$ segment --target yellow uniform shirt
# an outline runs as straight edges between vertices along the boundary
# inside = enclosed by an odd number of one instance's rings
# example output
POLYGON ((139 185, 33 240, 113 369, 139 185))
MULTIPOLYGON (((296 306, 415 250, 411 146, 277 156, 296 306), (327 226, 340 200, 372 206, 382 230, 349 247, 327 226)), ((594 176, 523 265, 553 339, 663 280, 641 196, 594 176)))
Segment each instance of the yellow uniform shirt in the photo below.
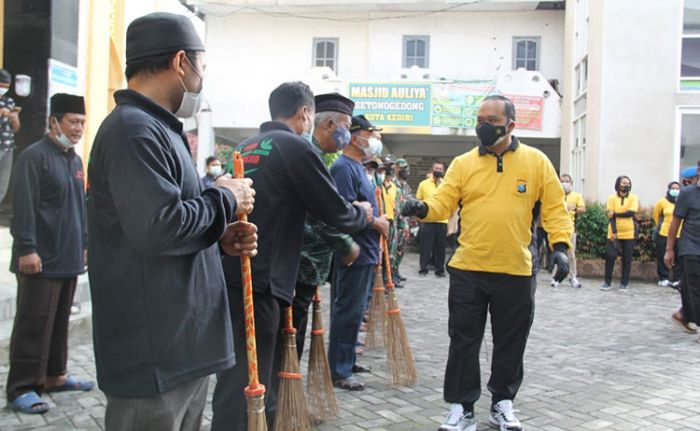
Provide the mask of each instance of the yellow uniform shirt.
MULTIPOLYGON (((425 201, 433 197, 437 192, 439 186, 438 186, 432 178, 429 178, 422 181, 419 185, 416 194, 416 199, 425 201)), ((448 223, 449 215, 442 220, 431 220, 431 222, 448 223)), ((444 180, 440 183, 444 182, 444 180)))
MULTIPOLYGON (((615 193, 608 198, 607 203, 607 210, 617 213, 624 213, 630 211, 638 212, 639 206, 638 198, 635 194, 630 193, 624 198, 615 193)), ((634 217, 620 217, 613 219, 617 227, 617 239, 624 240, 635 239, 635 224, 634 217)), ((608 225, 608 239, 612 239, 612 227, 610 222, 608 225)))
MULTIPOLYGON (((669 201, 665 198, 661 198, 655 205, 653 212, 653 218, 657 226, 662 216, 663 217, 663 221, 659 230, 659 235, 667 238, 670 224, 673 216, 673 212, 675 208, 675 204, 669 201)), ((681 229, 679 227, 677 238, 680 238, 681 229)))
POLYGON ((585 203, 583 198, 581 194, 572 191, 566 194, 565 201, 566 207, 569 212, 574 230, 575 232, 575 227, 576 211, 568 209, 570 205, 575 205, 577 209, 585 207, 585 203))
POLYGON ((524 276, 532 275, 532 256, 529 248, 533 240, 534 209, 537 202, 541 202, 542 223, 549 236, 550 244, 564 243, 571 247, 572 224, 564 204, 564 192, 552 164, 541 151, 520 143, 515 136, 509 149, 500 158, 482 148, 478 147, 454 159, 447 171, 444 181, 439 187, 436 194, 425 201, 429 208, 425 221, 441 220, 450 216, 461 203, 461 230, 458 249, 448 265, 456 269, 524 276))
POLYGON ((391 183, 387 186, 382 186, 382 191, 385 208, 385 212, 387 216, 388 220, 394 220, 395 216, 396 199, 397 189, 396 184, 391 183))

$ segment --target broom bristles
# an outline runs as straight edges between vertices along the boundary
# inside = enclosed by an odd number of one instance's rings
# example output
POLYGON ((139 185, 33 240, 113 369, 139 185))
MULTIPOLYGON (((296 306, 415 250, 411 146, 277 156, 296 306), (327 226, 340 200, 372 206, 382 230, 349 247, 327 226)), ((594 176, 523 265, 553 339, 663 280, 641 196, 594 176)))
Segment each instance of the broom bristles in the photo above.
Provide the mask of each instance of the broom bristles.
POLYGON ((265 412, 265 401, 264 394, 253 396, 246 396, 247 410, 247 431, 267 431, 267 424, 265 412))
POLYGON ((328 420, 336 416, 338 409, 335 394, 333 389, 331 375, 324 342, 324 333, 322 323, 322 315, 320 302, 314 300, 313 307, 312 336, 309 361, 307 387, 308 403, 310 418, 313 424, 318 424, 328 420))
POLYGON ((415 366, 404 323, 401 316, 395 290, 389 288, 387 336, 387 365, 388 371, 386 376, 388 384, 392 386, 411 386, 416 383, 417 377, 415 366))
POLYGON ((311 427, 300 370, 296 345, 296 331, 287 329, 285 336, 285 349, 282 366, 282 370, 279 374, 280 380, 277 403, 277 410, 275 418, 275 431, 309 431, 311 427))
POLYGON ((369 315, 365 340, 365 345, 368 349, 381 351, 385 349, 386 345, 387 307, 381 267, 376 271, 372 297, 370 302, 369 315))

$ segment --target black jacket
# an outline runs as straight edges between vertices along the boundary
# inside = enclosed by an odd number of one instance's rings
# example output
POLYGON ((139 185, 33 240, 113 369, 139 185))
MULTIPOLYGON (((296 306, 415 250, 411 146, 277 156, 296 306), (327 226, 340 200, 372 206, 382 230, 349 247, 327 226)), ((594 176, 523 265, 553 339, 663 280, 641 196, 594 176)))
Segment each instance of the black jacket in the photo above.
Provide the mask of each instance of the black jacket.
POLYGON ((42 272, 37 276, 54 278, 73 277, 85 272, 84 251, 86 244, 85 211, 84 174, 82 160, 73 149, 64 152, 47 135, 42 139, 28 147, 18 158, 14 173, 14 181, 15 185, 11 229, 13 244, 10 270, 15 273, 19 273, 18 258, 36 252, 42 260, 42 272))
MULTIPOLYGON (((301 252, 305 215, 307 211, 316 218, 344 233, 353 233, 367 226, 365 211, 348 203, 338 194, 334 182, 325 166, 310 144, 281 122, 272 121, 261 124, 259 134, 248 139, 238 147, 244 159, 247 177, 252 179, 256 192, 254 209, 248 219, 258 227, 258 255, 252 259, 253 290, 259 293, 268 293, 288 304, 292 301, 301 252)), ((240 258, 224 257, 224 267, 228 288, 241 289, 240 258)))
POLYGON ((93 308, 94 343, 99 387, 108 395, 127 398, 152 396, 198 377, 217 372, 234 365, 231 324, 220 256, 217 242, 229 222, 235 219, 236 200, 230 190, 202 189, 180 121, 171 113, 151 100, 130 89, 115 92, 117 107, 103 122, 96 136, 88 169, 90 181, 87 200, 89 235, 89 271, 93 308))

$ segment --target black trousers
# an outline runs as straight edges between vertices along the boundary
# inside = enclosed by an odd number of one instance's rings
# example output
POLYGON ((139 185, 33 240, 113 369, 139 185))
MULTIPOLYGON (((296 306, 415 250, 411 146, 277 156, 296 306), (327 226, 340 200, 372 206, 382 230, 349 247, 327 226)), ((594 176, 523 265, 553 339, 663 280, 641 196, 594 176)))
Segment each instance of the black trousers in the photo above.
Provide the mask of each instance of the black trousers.
POLYGON ((480 398, 481 388, 479 354, 488 312, 491 316, 493 347, 491 374, 487 387, 491 393, 493 403, 506 399, 514 400, 523 379, 523 357, 530 329, 534 316, 534 298, 536 287, 535 276, 515 276, 506 274, 466 271, 449 268, 450 284, 448 300, 449 313, 448 328, 450 343, 444 383, 444 398, 447 403, 461 403, 466 410, 473 410, 473 405, 480 398))
POLYGON ((420 270, 426 272, 428 265, 432 260, 436 273, 444 272, 445 268, 445 263, 447 223, 423 223, 421 227, 420 240, 420 270))
POLYGON ((317 287, 310 285, 297 282, 295 288, 295 295, 293 301, 293 325, 297 332, 296 339, 298 356, 300 361, 303 353, 305 341, 305 336, 308 324, 309 308, 313 300, 317 287))
POLYGON ((683 303, 683 312, 685 320, 691 322, 698 323, 700 315, 700 255, 687 255, 680 258, 681 264, 681 296, 686 295, 685 299, 687 303, 683 303))
POLYGON ((664 262, 664 258, 667 242, 667 238, 658 234, 655 240, 656 250, 657 272, 659 280, 666 280, 675 281, 680 280, 680 269, 678 253, 678 241, 675 242, 674 249, 676 259, 672 268, 673 272, 673 278, 669 278, 669 272, 664 262))
MULTIPOLYGON (((247 416, 244 389, 248 384, 247 359, 245 335, 245 321, 243 309, 243 299, 242 288, 229 288, 228 293, 233 331, 236 365, 232 368, 217 374, 217 381, 212 402, 213 414, 211 430, 216 431, 247 431, 247 416)), ((279 301, 268 293, 254 293, 255 324, 259 380, 266 388, 266 416, 268 423, 272 426, 276 402, 273 385, 277 377, 273 370, 278 348, 280 323, 281 315, 279 301)))
POLYGON ((629 284, 632 260, 635 243, 634 239, 628 240, 619 240, 615 241, 611 240, 607 240, 607 248, 605 262, 605 274, 604 279, 606 283, 610 284, 612 281, 613 272, 616 259, 621 253, 622 257, 622 265, 621 284, 626 286, 629 284))
POLYGON ((78 277, 62 278, 47 278, 21 274, 17 276, 18 283, 17 308, 10 343, 10 367, 6 389, 8 403, 28 391, 34 391, 40 394, 44 391, 47 376, 59 376, 66 373, 68 345, 68 327, 70 312, 78 277))

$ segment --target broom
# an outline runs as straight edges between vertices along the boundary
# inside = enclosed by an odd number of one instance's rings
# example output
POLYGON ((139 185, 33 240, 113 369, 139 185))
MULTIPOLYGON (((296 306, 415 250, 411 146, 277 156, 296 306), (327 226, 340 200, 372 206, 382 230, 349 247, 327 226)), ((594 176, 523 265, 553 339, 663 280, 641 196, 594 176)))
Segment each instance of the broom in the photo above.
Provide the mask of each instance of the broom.
MULTIPOLYGON (((392 386, 410 386, 416 384, 417 376, 415 366, 404 323, 401 316, 396 291, 394 287, 391 270, 391 265, 386 236, 382 235, 381 240, 383 252, 383 264, 386 271, 387 281, 385 286, 388 294, 387 329, 386 341, 387 347, 387 382, 392 386)), ((378 200, 378 204, 382 213, 382 207, 381 200, 378 200)))
MULTIPOLYGON (((379 263, 376 270, 369 310, 369 315, 365 340, 365 346, 369 349, 384 351, 386 344, 386 333, 385 328, 387 324, 387 309, 382 271, 382 267, 379 263)), ((381 202, 382 196, 381 188, 377 187, 375 191, 377 202, 381 202)))
POLYGON ((303 386, 298 357, 296 342, 296 331, 293 326, 292 306, 288 306, 286 310, 287 317, 284 332, 284 355, 282 365, 282 370, 277 374, 280 378, 277 407, 277 412, 275 418, 275 431, 309 431, 311 427, 303 386))
POLYGON ((312 336, 309 356, 307 390, 309 411, 311 420, 314 424, 319 424, 334 417, 337 413, 337 405, 332 383, 331 375, 324 342, 324 331, 322 321, 321 300, 319 287, 317 287, 313 302, 312 329, 312 336))
MULTIPOLYGON (((265 414, 265 386, 259 383, 257 358, 252 281, 252 273, 249 256, 241 255, 241 266, 244 304, 245 330, 249 385, 244 389, 247 405, 247 431, 267 431, 267 424, 265 414)), ((244 164, 240 152, 234 152, 234 170, 235 178, 242 179, 244 175, 244 164)), ((238 220, 247 222, 247 214, 239 214, 238 220)))

